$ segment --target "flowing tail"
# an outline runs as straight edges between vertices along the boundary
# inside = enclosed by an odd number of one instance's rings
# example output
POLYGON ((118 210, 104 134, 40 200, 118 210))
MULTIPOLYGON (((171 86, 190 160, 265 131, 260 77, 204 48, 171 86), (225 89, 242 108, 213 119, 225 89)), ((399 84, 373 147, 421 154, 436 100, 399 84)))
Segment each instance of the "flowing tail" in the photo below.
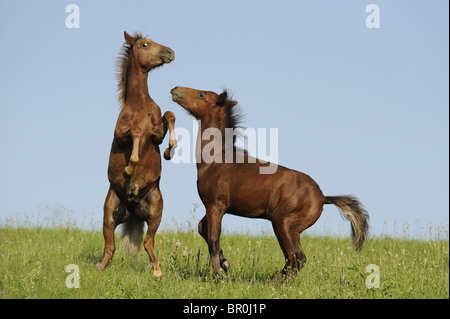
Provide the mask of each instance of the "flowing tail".
POLYGON ((368 225, 369 216, 367 212, 357 198, 353 196, 325 196, 325 204, 333 204, 337 207, 344 218, 350 221, 351 225, 353 243, 356 251, 359 252, 361 249, 364 241, 368 238, 369 234, 369 223, 368 225))
POLYGON ((132 215, 122 226, 122 233, 120 245, 121 249, 127 254, 133 256, 137 256, 141 246, 143 237, 144 227, 144 221, 132 215))

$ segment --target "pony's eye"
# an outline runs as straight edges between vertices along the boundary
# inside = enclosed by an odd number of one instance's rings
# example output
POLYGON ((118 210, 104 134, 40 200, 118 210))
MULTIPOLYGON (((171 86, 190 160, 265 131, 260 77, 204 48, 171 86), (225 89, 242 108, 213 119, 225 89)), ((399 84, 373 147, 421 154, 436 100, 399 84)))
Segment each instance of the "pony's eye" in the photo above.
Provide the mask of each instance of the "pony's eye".
POLYGON ((142 45, 142 47, 146 47, 144 48, 148 47, 148 43, 147 42, 143 42, 142 45))
POLYGON ((198 95, 200 98, 204 98, 205 97, 205 93, 202 91, 198 93, 198 95))

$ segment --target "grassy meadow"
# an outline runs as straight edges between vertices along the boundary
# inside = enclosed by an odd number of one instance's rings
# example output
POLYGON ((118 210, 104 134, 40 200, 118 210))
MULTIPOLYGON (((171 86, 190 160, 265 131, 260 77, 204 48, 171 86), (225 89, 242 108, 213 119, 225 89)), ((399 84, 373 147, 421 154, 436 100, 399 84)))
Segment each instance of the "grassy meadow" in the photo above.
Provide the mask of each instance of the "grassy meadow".
POLYGON ((277 286, 270 282, 284 265, 283 256, 275 237, 271 235, 224 234, 221 238, 221 246, 231 265, 231 270, 219 283, 213 282, 207 246, 195 230, 190 232, 161 230, 156 234, 156 253, 161 263, 163 280, 155 281, 147 253, 142 249, 136 258, 125 256, 119 249, 105 272, 97 272, 95 265, 101 261, 103 250, 103 237, 101 231, 87 231, 69 227, 40 227, 28 228, 7 226, 0 229, 0 299, 19 298, 185 298, 259 298, 263 299, 334 298, 356 299, 365 298, 449 298, 449 240, 422 241, 405 239, 373 237, 366 242, 361 253, 357 254, 353 250, 350 238, 302 236, 301 243, 309 261, 293 282, 277 286), (67 288, 66 279, 73 272, 65 272, 65 267, 70 264, 79 266, 80 288, 67 288), (368 277, 375 274, 369 264, 379 268, 379 287, 367 288, 366 283, 375 283, 375 279, 368 277))

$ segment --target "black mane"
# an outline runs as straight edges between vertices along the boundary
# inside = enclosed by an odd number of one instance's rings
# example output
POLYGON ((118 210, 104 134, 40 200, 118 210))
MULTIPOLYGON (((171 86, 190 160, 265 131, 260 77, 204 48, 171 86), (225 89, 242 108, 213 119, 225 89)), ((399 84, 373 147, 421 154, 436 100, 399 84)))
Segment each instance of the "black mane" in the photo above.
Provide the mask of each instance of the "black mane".
MULTIPOLYGON (((243 112, 241 107, 238 105, 237 101, 233 100, 231 95, 225 88, 223 93, 226 93, 226 98, 225 102, 223 106, 225 109, 225 128, 229 128, 233 129, 240 128, 243 130, 246 128, 239 124, 244 123, 245 115, 243 112)), ((233 136, 233 140, 232 145, 224 145, 224 150, 231 146, 235 151, 245 152, 243 153, 247 155, 247 150, 240 147, 235 147, 236 137, 244 139, 246 137, 241 132, 237 131, 233 136)))
POLYGON ((237 101, 234 101, 230 93, 225 89, 223 93, 226 93, 226 100, 224 105, 226 117, 225 121, 225 127, 228 128, 244 128, 239 124, 243 123, 245 116, 242 111, 241 107, 237 104, 237 101))

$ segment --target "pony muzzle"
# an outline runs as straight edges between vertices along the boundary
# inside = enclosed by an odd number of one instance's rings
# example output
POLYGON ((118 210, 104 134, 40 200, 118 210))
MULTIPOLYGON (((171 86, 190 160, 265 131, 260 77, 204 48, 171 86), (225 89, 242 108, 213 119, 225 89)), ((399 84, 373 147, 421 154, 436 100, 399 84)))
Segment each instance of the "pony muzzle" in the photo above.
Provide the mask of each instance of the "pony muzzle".
POLYGON ((161 51, 160 57, 163 62, 167 64, 168 63, 173 62, 171 61, 175 60, 175 54, 173 50, 169 48, 166 48, 161 51))

